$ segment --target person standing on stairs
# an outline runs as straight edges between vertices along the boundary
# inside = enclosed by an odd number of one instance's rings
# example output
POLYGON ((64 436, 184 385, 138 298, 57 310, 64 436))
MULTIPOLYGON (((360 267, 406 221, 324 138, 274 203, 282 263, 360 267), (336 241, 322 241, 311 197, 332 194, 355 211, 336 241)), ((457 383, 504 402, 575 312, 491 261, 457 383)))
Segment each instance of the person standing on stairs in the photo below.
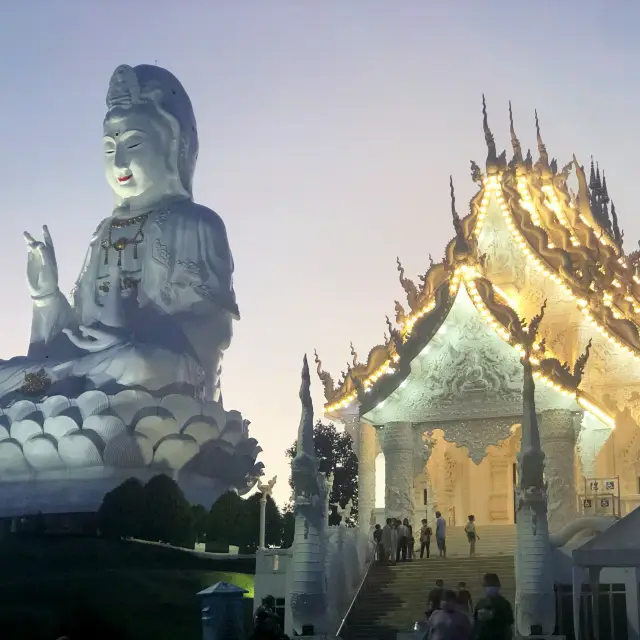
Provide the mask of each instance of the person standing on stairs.
POLYGON ((398 534, 398 540, 397 561, 406 561, 407 559, 408 528, 404 523, 408 523, 407 519, 403 522, 398 519, 396 523, 398 534))
POLYGON ((409 561, 413 560, 414 554, 415 539, 414 539, 412 526, 407 517, 403 521, 403 525, 407 531, 406 546, 406 555, 404 559, 409 561))
POLYGON ((372 535, 373 539, 374 547, 374 561, 379 561, 383 560, 384 556, 384 548, 382 544, 382 529, 380 524, 376 524, 372 535))
POLYGON ((385 525, 382 530, 382 542, 384 549, 384 559, 385 563, 390 563, 395 565, 397 560, 398 538, 398 533, 395 525, 395 521, 390 518, 388 518, 385 525))
POLYGON ((458 586, 457 601, 461 609, 465 612, 471 615, 474 613, 472 598, 470 591, 468 590, 465 582, 461 581, 458 586))
POLYGON ((422 525, 420 532, 420 558, 423 558, 426 549, 426 557, 429 558, 430 556, 430 546, 432 534, 432 530, 430 526, 429 528, 426 518, 421 521, 422 525))
POLYGON ((475 517, 474 515, 469 515, 468 520, 464 528, 469 544, 470 548, 469 556, 475 556, 476 541, 480 539, 476 532, 475 517))
POLYGON ((446 522, 442 515, 440 511, 437 511, 435 515, 436 515, 436 529, 435 533, 436 537, 436 541, 440 557, 446 558, 446 522))

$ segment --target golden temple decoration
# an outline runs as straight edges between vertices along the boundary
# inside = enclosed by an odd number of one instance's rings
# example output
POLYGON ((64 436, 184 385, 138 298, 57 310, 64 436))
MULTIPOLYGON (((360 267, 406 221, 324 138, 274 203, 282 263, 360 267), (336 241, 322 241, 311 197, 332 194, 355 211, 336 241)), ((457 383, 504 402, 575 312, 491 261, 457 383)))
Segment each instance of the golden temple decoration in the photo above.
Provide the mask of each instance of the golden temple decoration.
POLYGON ((535 119, 536 134, 539 157, 538 163, 542 171, 550 171, 548 153, 546 147, 543 142, 541 134, 539 120, 537 110, 534 111, 535 119))
POLYGON ((509 112, 510 130, 511 142, 514 154, 513 161, 515 165, 519 165, 523 163, 523 159, 522 150, 520 143, 516 135, 515 130, 512 109, 511 101, 509 101, 509 112))
MULTIPOLYGON (((397 301, 395 309, 399 331, 386 318, 390 334, 376 357, 379 364, 354 366, 348 382, 334 393, 333 399, 324 409, 329 413, 339 411, 358 399, 358 385, 368 394, 381 376, 391 374, 415 328, 430 314, 442 312, 435 294, 445 286, 451 299, 462 285, 466 288, 477 309, 499 336, 520 352, 523 348, 514 308, 504 292, 483 277, 483 260, 477 254, 477 239, 481 234, 489 206, 497 205, 515 244, 532 268, 554 284, 565 299, 575 303, 591 326, 616 348, 640 361, 640 249, 625 257, 622 251, 622 235, 614 205, 610 202, 604 172, 600 181, 596 170, 591 193, 584 170, 575 157, 558 172, 556 160, 551 161, 541 136, 539 119, 536 112, 536 134, 540 158, 534 166, 530 151, 522 161, 522 149, 515 133, 511 104, 509 110, 511 139, 515 159, 507 166, 497 156, 494 137, 488 125, 486 102, 483 95, 483 127, 488 150, 487 175, 483 175, 477 164, 471 163, 472 177, 481 187, 472 200, 469 214, 461 219, 456 210, 453 182, 450 178, 452 214, 456 235, 449 243, 443 262, 435 264, 430 255, 428 271, 419 277, 422 289, 406 278, 401 263, 397 260, 401 283, 410 301, 410 315, 397 301), (566 185, 572 168, 578 179, 578 193, 575 197, 566 185), (593 214, 594 193, 601 208, 593 214)), ((535 377, 564 394, 571 396, 606 423, 613 426, 613 419, 578 389, 591 345, 572 367, 556 358, 541 340, 532 359, 535 377)))
POLYGON ((417 310, 419 306, 419 293, 417 288, 413 281, 405 277, 405 271, 399 257, 397 257, 397 267, 400 282, 406 294, 408 303, 411 310, 413 312, 417 310))
POLYGON ((506 151, 503 151, 500 156, 497 156, 496 146, 494 137, 489 127, 485 95, 483 93, 482 100, 483 128, 487 150, 486 168, 488 173, 494 173, 506 166, 506 151))
POLYGON ((327 372, 322 369, 322 364, 317 352, 314 348, 314 357, 317 368, 317 374, 323 385, 325 398, 328 402, 332 401, 336 393, 332 376, 327 372))
POLYGON ((25 373, 23 385, 19 389, 20 393, 29 396, 41 396, 49 389, 52 383, 51 379, 47 375, 43 367, 42 369, 34 373, 25 373))
POLYGON ((358 356, 353 344, 353 342, 350 342, 350 351, 352 358, 352 365, 355 369, 359 364, 358 360, 358 356))

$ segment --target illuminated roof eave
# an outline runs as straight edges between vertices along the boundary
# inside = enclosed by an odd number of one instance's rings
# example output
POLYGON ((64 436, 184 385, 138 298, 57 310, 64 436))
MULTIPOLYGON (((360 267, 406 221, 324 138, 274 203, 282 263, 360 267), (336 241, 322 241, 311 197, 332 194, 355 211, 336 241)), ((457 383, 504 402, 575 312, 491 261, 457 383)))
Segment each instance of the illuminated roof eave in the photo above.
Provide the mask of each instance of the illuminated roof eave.
MULTIPOLYGON (((510 342, 512 337, 502 324, 493 316, 478 292, 476 282, 479 275, 474 269, 462 265, 459 272, 466 273, 461 282, 455 284, 455 290, 447 289, 446 305, 441 305, 442 312, 435 317, 426 330, 418 333, 420 340, 414 342, 411 354, 405 352, 395 365, 393 373, 385 376, 363 396, 355 400, 349 405, 339 409, 325 412, 328 418, 343 420, 348 416, 352 419, 357 412, 368 422, 367 415, 374 407, 387 400, 407 379, 411 373, 411 363, 428 345, 433 337, 440 330, 453 306, 458 293, 458 286, 464 286, 474 302, 476 310, 503 340, 510 342)), ((560 362, 552 358, 546 358, 541 362, 534 363, 536 377, 555 389, 560 393, 574 397, 576 401, 584 407, 583 398, 590 408, 588 409, 604 423, 613 426, 613 419, 594 401, 590 399, 578 388, 564 385, 553 374, 549 378, 547 363, 560 362)), ((482 282, 485 288, 490 287, 490 295, 500 294, 494 290, 490 281, 482 277, 478 283, 482 282)), ((509 301, 505 300, 499 306, 509 310, 512 315, 517 317, 516 312, 510 306, 509 301)), ((513 349, 518 346, 512 344, 513 349)))

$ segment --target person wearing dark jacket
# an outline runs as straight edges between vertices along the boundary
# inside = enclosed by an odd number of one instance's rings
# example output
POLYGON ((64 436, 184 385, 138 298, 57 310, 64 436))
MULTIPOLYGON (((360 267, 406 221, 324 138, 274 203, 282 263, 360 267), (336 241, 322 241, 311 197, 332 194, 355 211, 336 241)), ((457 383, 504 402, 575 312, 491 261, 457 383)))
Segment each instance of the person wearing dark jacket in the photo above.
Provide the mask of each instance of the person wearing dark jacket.
POLYGON ((474 640, 510 640, 513 636, 514 615, 512 607, 508 600, 500 594, 501 585, 498 575, 494 573, 489 573, 484 575, 483 584, 486 596, 477 602, 474 614, 474 640))

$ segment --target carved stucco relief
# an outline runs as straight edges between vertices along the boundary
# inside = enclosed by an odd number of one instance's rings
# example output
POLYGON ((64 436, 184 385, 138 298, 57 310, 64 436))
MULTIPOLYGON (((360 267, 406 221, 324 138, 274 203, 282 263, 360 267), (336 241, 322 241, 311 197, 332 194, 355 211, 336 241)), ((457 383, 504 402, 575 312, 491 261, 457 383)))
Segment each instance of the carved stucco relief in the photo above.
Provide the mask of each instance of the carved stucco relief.
POLYGON ((522 419, 517 416, 506 418, 484 418, 472 420, 445 422, 435 425, 428 423, 421 423, 418 428, 430 432, 436 429, 442 430, 444 440, 448 442, 467 449, 471 460, 476 464, 480 464, 487 455, 487 448, 492 445, 497 446, 504 440, 510 437, 513 425, 522 419))
POLYGON ((416 422, 427 419, 433 422, 478 415, 512 415, 521 411, 522 367, 517 353, 507 344, 503 342, 479 315, 466 295, 461 293, 448 317, 443 331, 432 339, 427 351, 412 363, 412 378, 402 392, 404 413, 416 422))
POLYGON ((382 447, 385 455, 385 509, 387 517, 412 519, 414 511, 413 492, 414 446, 414 431, 411 423, 391 423, 383 427, 380 431, 382 447))
POLYGON ((542 412, 539 423, 542 446, 545 456, 545 477, 548 487, 548 518, 549 528, 551 532, 557 531, 576 518, 575 460, 576 428, 573 412, 566 410, 550 410, 542 412))

